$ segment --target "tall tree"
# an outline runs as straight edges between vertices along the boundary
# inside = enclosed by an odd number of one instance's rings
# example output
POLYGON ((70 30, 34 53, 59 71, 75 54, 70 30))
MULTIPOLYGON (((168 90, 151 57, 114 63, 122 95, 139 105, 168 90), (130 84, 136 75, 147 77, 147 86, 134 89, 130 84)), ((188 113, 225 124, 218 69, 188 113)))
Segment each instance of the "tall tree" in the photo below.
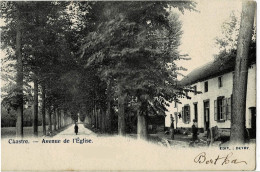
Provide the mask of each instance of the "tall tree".
POLYGON ((255 14, 256 2, 252 1, 243 1, 242 6, 242 12, 241 21, 238 40, 236 61, 234 81, 233 82, 233 101, 232 106, 233 108, 231 120, 231 133, 230 138, 231 142, 236 143, 245 143, 245 124, 246 102, 247 89, 248 67, 248 62, 249 46, 251 41, 253 30, 254 18, 255 14))
POLYGON ((43 131, 43 135, 46 135, 46 99, 45 98, 46 94, 45 85, 43 82, 42 87, 42 123, 43 131))
POLYGON ((26 16, 26 10, 27 2, 1 2, 1 8, 2 16, 5 20, 6 25, 2 27, 3 35, 4 35, 1 40, 3 44, 1 48, 6 48, 7 52, 6 60, 15 60, 16 62, 15 67, 16 71, 16 87, 12 90, 10 90, 9 95, 4 100, 10 104, 12 108, 16 110, 17 115, 16 126, 16 137, 23 137, 23 110, 24 98, 23 89, 24 83, 23 85, 24 73, 24 60, 23 56, 24 52, 23 50, 24 46, 24 36, 25 34, 24 29, 26 25, 26 20, 25 22, 24 16, 26 16), (13 54, 13 50, 15 50, 15 54, 13 54))
POLYGON ((38 80, 36 76, 34 76, 34 99, 33 110, 34 108, 33 113, 33 128, 34 136, 38 136, 38 80))
POLYGON ((49 123, 48 132, 50 132, 51 134, 52 130, 52 124, 53 126, 52 117, 52 111, 50 105, 48 107, 48 113, 49 123))
MULTIPOLYGON (((18 93, 10 98, 16 98, 15 104, 11 102, 18 113, 17 127, 21 128, 22 122, 22 112, 23 100, 27 100, 23 96, 22 90, 29 85, 26 83, 36 80, 34 88, 35 97, 34 101, 35 107, 33 124, 34 128, 34 133, 37 134, 38 120, 38 93, 37 89, 39 84, 42 85, 47 82, 59 78, 69 64, 64 65, 64 59, 70 57, 70 52, 64 37, 65 33, 71 25, 66 15, 65 10, 67 6, 68 2, 5 2, 1 4, 3 14, 2 17, 6 19, 5 26, 2 27, 4 35, 2 41, 8 53, 7 60, 17 60, 17 89, 13 90, 18 93), (12 56, 12 50, 17 48, 17 56, 12 56), (16 38, 17 37, 17 42, 19 46, 15 46, 16 38), (17 32, 17 36, 13 34, 17 32), (62 64, 58 64, 59 62, 63 62, 62 64), (63 53, 59 53, 60 50, 63 53)), ((47 89, 47 96, 53 98, 56 100, 61 98, 60 94, 52 95, 55 91, 49 91, 48 89, 52 90, 59 85, 53 83, 51 84, 46 84, 44 89, 47 89)), ((46 104, 50 106, 50 103, 46 104)), ((19 129, 18 132, 22 129, 19 129)))
MULTIPOLYGON (((139 115, 147 115, 149 107, 151 110, 153 105, 160 105, 163 107, 158 107, 156 111, 159 109, 164 110, 167 103, 163 99, 170 101, 176 96, 174 88, 177 86, 174 83, 174 66, 172 62, 180 57, 179 53, 177 50, 181 33, 180 29, 181 25, 178 21, 176 16, 169 16, 169 11, 166 9, 172 6, 184 10, 186 7, 192 9, 194 3, 190 2, 185 2, 181 3, 177 2, 124 2, 120 3, 108 2, 104 2, 99 5, 103 8, 99 18, 101 22, 97 21, 98 25, 94 31, 89 33, 84 40, 82 48, 82 52, 81 56, 87 60, 87 67, 97 65, 99 73, 99 77, 107 83, 112 77, 116 84, 116 94, 118 102, 118 132, 121 136, 125 134, 125 106, 129 103, 125 101, 127 96, 133 96, 137 98, 138 102, 142 108, 139 115), (155 97, 159 97, 160 101, 155 97)), ((144 120, 147 118, 138 118, 144 120)), ((146 124, 145 121, 140 123, 146 124)))
POLYGON ((16 136, 19 137, 23 137, 23 65, 21 49, 21 33, 22 35, 21 15, 20 11, 22 7, 22 2, 17 2, 16 4, 17 8, 17 12, 16 13, 17 17, 16 36, 16 47, 17 65, 17 96, 18 102, 17 113, 16 132, 16 136))

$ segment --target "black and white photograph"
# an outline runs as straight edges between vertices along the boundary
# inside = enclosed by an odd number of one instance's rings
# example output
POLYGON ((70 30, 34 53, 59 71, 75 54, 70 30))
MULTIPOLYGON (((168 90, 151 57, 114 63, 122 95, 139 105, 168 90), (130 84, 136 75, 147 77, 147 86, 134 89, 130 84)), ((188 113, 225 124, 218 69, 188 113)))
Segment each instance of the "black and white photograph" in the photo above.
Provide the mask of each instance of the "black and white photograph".
POLYGON ((173 0, 171 1, 1 1, 0 29, 1 85, 1 171, 8 171, 149 171, 154 170, 158 171, 191 170, 201 171, 222 170, 256 170, 257 106, 257 64, 256 60, 257 20, 256 0, 173 0))

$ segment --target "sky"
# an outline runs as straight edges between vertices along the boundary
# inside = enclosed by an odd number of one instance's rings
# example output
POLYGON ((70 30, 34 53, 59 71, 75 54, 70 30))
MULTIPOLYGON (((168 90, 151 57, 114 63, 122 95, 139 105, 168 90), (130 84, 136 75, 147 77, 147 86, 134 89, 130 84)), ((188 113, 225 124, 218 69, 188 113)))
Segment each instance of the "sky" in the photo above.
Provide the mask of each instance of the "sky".
POLYGON ((224 21, 228 20, 230 15, 233 10, 241 12, 241 1, 237 0, 210 0, 212 1, 204 0, 197 0, 197 5, 196 9, 201 12, 194 12, 185 11, 184 15, 180 14, 180 19, 183 24, 183 33, 181 41, 182 43, 180 47, 181 54, 189 54, 189 57, 191 57, 191 60, 185 61, 183 60, 176 63, 178 65, 182 66, 189 70, 180 72, 186 75, 194 69, 214 60, 214 54, 217 54, 219 51, 215 43, 215 37, 221 34, 221 26, 224 21))

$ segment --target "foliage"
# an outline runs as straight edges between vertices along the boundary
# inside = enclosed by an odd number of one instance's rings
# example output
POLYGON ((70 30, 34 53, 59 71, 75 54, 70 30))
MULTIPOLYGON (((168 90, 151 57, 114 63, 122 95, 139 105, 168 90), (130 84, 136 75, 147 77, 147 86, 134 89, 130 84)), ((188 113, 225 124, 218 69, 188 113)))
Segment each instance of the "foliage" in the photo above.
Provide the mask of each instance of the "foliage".
POLYGON ((124 87, 124 91, 130 96, 134 96, 141 111, 150 107, 152 113, 158 114, 162 113, 166 110, 167 102, 177 99, 177 93, 178 89, 175 82, 176 78, 176 66, 173 61, 179 59, 180 55, 178 51, 179 42, 181 34, 181 24, 176 14, 171 14, 166 10, 171 4, 174 8, 180 4, 161 2, 125 2, 123 3, 107 2, 101 5, 104 8, 99 16, 97 30, 91 32, 84 38, 83 42, 81 58, 87 60, 86 68, 94 65, 98 67, 99 77, 103 80, 107 82, 111 80, 124 87))
MULTIPOLYGON (((221 36, 220 34, 217 38, 216 36, 216 44, 220 51, 221 52, 226 52, 228 53, 232 51, 237 49, 237 43, 239 32, 241 16, 239 12, 237 11, 232 11, 228 19, 224 22, 223 23, 221 27, 221 36)), ((253 30, 252 38, 252 42, 256 42, 256 27, 254 27, 253 30)))
MULTIPOLYGON (((117 111, 117 102, 119 97, 126 93, 126 105, 133 111, 140 110, 141 114, 155 114, 163 115, 169 102, 177 100, 178 95, 183 89, 176 86, 176 79, 179 68, 175 65, 174 60, 185 59, 185 55, 181 55, 178 49, 182 33, 181 29, 182 25, 177 15, 170 12, 170 8, 176 8, 183 12, 187 10, 195 10, 195 3, 190 1, 156 2, 96 2, 53 2, 21 2, 19 6, 16 2, 5 2, 1 5, 6 25, 1 28, 3 32, 2 44, 8 54, 4 61, 9 62, 18 58, 14 55, 17 20, 21 20, 22 30, 22 54, 24 70, 24 93, 28 100, 32 98, 30 82, 36 76, 41 87, 46 89, 46 105, 51 114, 56 109, 63 109, 70 112, 72 118, 76 121, 78 112, 82 121, 95 107, 104 112, 111 102, 111 110, 117 111), (122 88, 121 93, 117 88, 122 88)), ((16 104, 20 104, 13 93, 16 85, 11 85, 4 91, 8 93, 4 101, 7 106, 15 108, 16 104)), ((8 80, 12 80, 11 76, 4 75, 8 80)), ((15 65, 8 65, 16 69, 15 65)))

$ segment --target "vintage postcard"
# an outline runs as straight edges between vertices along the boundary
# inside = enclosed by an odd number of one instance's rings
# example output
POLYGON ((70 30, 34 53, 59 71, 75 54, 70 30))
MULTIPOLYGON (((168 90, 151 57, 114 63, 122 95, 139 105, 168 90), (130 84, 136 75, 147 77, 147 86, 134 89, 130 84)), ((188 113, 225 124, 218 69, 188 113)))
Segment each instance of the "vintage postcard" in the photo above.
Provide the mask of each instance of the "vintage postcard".
POLYGON ((256 166, 256 48, 256 2, 244 0, 180 0, 176 1, 1 1, 1 14, 0 18, 1 38, 1 171, 91 171, 95 170, 120 171, 130 170, 147 171, 154 170, 161 171, 186 170, 200 171, 223 170, 255 170, 256 166))

